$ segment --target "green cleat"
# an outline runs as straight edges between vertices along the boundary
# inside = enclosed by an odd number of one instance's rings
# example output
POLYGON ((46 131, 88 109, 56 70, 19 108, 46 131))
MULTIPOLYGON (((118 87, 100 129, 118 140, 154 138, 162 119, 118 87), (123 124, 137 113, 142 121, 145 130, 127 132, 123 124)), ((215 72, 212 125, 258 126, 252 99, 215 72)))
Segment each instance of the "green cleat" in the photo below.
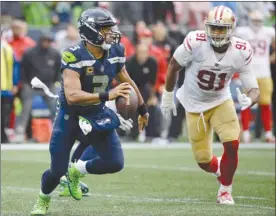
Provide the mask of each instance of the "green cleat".
MULTIPOLYGON (((60 180, 60 189, 59 196, 66 197, 71 196, 70 191, 69 193, 68 182, 65 176, 63 176, 60 180)), ((84 183, 80 181, 80 182, 79 186, 81 187, 82 195, 83 196, 88 196, 89 189, 87 185, 84 183)), ((85 177, 83 176, 85 175, 81 175, 81 178, 85 177)))
POLYGON ((80 200, 82 197, 82 191, 80 185, 80 181, 81 175, 79 171, 75 168, 75 164, 73 162, 70 168, 68 168, 68 172, 66 174, 68 188, 71 195, 75 200, 80 200))
POLYGON ((48 210, 51 197, 50 196, 42 195, 39 194, 39 197, 34 207, 33 208, 32 212, 31 210, 31 215, 34 216, 42 216, 46 215, 47 211, 48 210))

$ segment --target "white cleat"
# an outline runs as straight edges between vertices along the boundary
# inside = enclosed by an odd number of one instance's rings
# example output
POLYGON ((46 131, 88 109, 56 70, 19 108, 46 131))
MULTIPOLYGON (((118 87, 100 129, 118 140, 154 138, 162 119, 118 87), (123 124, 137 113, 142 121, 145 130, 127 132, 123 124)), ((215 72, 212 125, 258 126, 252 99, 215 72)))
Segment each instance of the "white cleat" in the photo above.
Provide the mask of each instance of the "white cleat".
POLYGON ((223 187, 222 185, 218 192, 217 201, 218 205, 219 204, 234 205, 234 201, 231 194, 231 186, 228 187, 230 188, 226 190, 221 188, 223 187))
POLYGON ((249 130, 245 130, 245 132, 244 130, 242 134, 243 140, 242 138, 243 142, 244 143, 250 143, 251 141, 251 135, 249 130))
POLYGON ((268 143, 275 143, 275 138, 272 133, 271 131, 267 131, 265 134, 265 141, 268 143))

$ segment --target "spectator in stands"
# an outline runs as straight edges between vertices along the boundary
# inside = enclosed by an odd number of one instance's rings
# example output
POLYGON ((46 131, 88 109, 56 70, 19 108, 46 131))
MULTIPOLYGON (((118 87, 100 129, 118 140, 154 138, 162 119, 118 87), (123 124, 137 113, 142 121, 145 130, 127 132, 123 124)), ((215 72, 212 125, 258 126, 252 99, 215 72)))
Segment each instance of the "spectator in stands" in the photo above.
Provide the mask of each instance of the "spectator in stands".
POLYGON ((144 3, 143 1, 144 11, 144 19, 147 24, 148 25, 153 24, 159 21, 163 22, 164 23, 168 23, 168 17, 172 18, 171 19, 171 22, 175 24, 177 23, 176 16, 176 14, 173 2, 171 1, 145 1, 144 3))
MULTIPOLYGON (((135 55, 130 58, 126 63, 126 67, 129 74, 136 84, 149 108, 150 118, 148 127, 146 129, 146 136, 151 137, 156 137, 160 136, 160 125, 158 122, 159 118, 156 119, 156 115, 155 115, 157 107, 158 101, 157 97, 156 97, 154 88, 156 79, 157 67, 157 63, 155 59, 149 55, 149 47, 144 44, 138 44, 136 47, 136 51, 135 55)), ((137 139, 138 133, 138 126, 136 121, 134 124, 134 128, 132 131, 132 137, 137 139)), ((132 119, 136 120, 136 117, 132 118, 132 119)))
POLYGON ((159 96, 162 94, 164 86, 168 63, 166 56, 166 54, 158 47, 153 44, 153 36, 152 32, 148 29, 144 29, 140 34, 139 37, 139 41, 149 47, 149 52, 150 56, 153 56, 157 61, 158 66, 156 83, 155 84, 155 90, 158 96, 159 96))
POLYGON ((141 35, 146 28, 147 30, 147 27, 144 21, 141 20, 135 23, 135 25, 133 35, 133 42, 136 46, 137 43, 139 43, 139 35, 141 35))
POLYGON ((67 27, 67 29, 63 30, 59 30, 61 31, 57 32, 55 39, 56 44, 56 48, 61 51, 62 51, 70 46, 75 45, 80 42, 80 38, 79 35, 78 30, 74 25, 70 24, 68 24, 67 27))
POLYGON ((122 34, 121 39, 120 43, 121 42, 124 45, 125 49, 125 55, 127 58, 133 55, 134 55, 135 51, 135 48, 130 39, 124 34, 122 34))
POLYGON ((5 128, 7 128, 9 124, 11 109, 12 111, 13 98, 16 93, 17 93, 18 89, 17 85, 18 83, 19 72, 18 68, 18 64, 15 58, 14 53, 11 46, 4 40, 1 37, 1 143, 6 143, 9 141, 5 132, 5 128))
POLYGON ((168 35, 168 30, 166 26, 162 22, 158 22, 153 26, 152 31, 153 31, 154 45, 155 45, 160 48, 165 55, 168 61, 169 61, 178 45, 177 42, 168 35))
POLYGON ((31 38, 27 36, 28 28, 26 22, 19 20, 14 20, 11 26, 12 34, 10 38, 7 38, 8 42, 12 47, 15 54, 16 59, 19 61, 21 61, 22 56, 25 51, 30 48, 35 46, 35 41, 31 39, 31 38))
POLYGON ((33 77, 37 77, 48 86, 51 91, 55 92, 54 84, 60 80, 60 67, 61 57, 59 51, 51 47, 51 44, 53 40, 53 36, 49 33, 43 33, 40 38, 38 45, 24 53, 21 64, 21 79, 23 84, 22 91, 22 96, 23 108, 22 115, 18 122, 17 131, 19 133, 24 134, 26 131, 27 124, 30 117, 32 105, 32 100, 34 95, 41 95, 44 99, 48 106, 51 112, 53 119, 55 111, 55 100, 46 96, 41 90, 33 89, 32 88, 30 83, 33 77))
POLYGON ((53 21, 52 11, 52 2, 22 2, 22 3, 24 7, 24 16, 27 23, 34 26, 39 27, 51 26, 53 21))

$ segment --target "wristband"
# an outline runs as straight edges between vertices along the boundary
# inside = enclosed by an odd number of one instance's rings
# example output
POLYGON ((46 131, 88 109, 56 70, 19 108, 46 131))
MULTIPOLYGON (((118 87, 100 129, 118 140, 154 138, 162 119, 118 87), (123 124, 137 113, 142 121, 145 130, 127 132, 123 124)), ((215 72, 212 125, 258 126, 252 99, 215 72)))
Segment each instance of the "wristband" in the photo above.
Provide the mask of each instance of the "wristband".
POLYGON ((99 98, 101 102, 105 102, 109 100, 109 93, 107 92, 103 92, 105 93, 99 93, 99 98))
POLYGON ((148 113, 148 109, 145 103, 143 104, 139 107, 138 106, 138 110, 137 110, 139 114, 143 116, 144 115, 147 113, 148 113))

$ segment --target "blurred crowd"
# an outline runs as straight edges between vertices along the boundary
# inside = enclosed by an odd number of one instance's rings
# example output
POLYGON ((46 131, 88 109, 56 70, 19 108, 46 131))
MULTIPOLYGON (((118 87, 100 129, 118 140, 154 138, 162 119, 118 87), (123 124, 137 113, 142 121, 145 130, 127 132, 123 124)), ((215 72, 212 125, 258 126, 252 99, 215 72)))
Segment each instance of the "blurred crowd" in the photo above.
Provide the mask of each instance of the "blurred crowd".
MULTIPOLYGON (((238 18, 237 25, 248 25, 248 12, 258 9, 265 15, 264 25, 269 26, 275 26, 275 2, 152 2, 1 2, 1 118, 1 142, 43 142, 48 140, 50 133, 44 134, 51 129, 51 121, 55 113, 55 100, 46 97, 41 90, 32 89, 30 83, 31 79, 36 76, 46 84, 52 92, 58 92, 60 77, 59 70, 62 50, 79 42, 80 40, 76 23, 83 10, 92 7, 104 7, 111 11, 118 20, 118 26, 122 34, 121 43, 125 46, 127 60, 126 67, 130 75, 137 85, 149 107, 150 117, 149 124, 144 133, 138 134, 137 123, 129 134, 119 133, 128 140, 151 141, 157 143, 163 143, 185 139, 185 109, 177 103, 178 116, 172 118, 170 122, 163 120, 159 106, 161 97, 164 87, 168 62, 177 46, 181 44, 186 34, 191 30, 204 29, 204 20, 208 12, 213 6, 224 5, 231 8, 238 18), (44 129, 38 132, 38 128, 44 129), (42 113, 37 110, 44 110, 42 113), (43 103, 45 107, 39 105, 43 103)), ((177 88, 183 84, 185 73, 183 68, 178 79, 177 88)), ((261 128, 256 127, 256 138, 260 137, 261 128)), ((259 121, 257 107, 254 121, 259 121)), ((276 77, 272 73, 275 84, 276 77)), ((231 88, 236 87, 234 81, 231 88)), ((253 124, 253 128, 259 124, 253 124)))

